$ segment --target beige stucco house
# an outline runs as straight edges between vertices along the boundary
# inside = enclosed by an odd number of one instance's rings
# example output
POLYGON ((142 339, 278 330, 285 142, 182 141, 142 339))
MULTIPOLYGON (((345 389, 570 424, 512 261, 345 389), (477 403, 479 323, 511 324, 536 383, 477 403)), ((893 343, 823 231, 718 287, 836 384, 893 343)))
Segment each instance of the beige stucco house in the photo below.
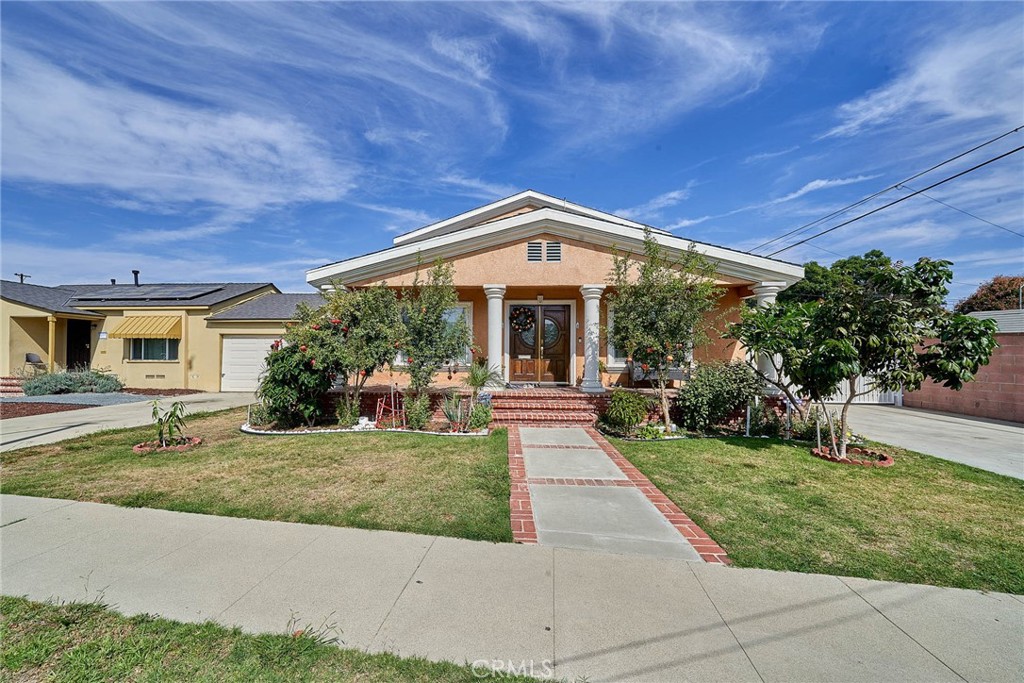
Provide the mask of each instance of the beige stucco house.
POLYGON ((272 340, 280 337, 299 300, 319 301, 319 294, 283 295, 272 283, 91 284, 48 287, 4 281, 0 285, 0 376, 19 376, 37 369, 27 362, 30 353, 39 358, 43 369, 90 367, 116 373, 129 388, 180 389, 252 391, 272 340))
MULTIPOLYGON (((392 247, 307 271, 307 281, 316 288, 365 286, 383 281, 394 288, 409 285, 418 266, 441 258, 454 264, 460 311, 470 323, 476 346, 488 357, 488 363, 512 384, 580 386, 586 392, 600 392, 611 383, 625 380, 626 360, 609 345, 602 331, 614 323, 614 311, 607 306, 608 280, 615 252, 642 253, 645 225, 533 191, 526 191, 396 237, 392 247), (513 329, 513 319, 519 328, 530 318, 538 322, 531 330, 513 329)), ((735 320, 743 301, 752 298, 761 304, 773 300, 778 292, 803 278, 801 266, 712 245, 696 243, 655 228, 652 235, 671 254, 694 246, 716 264, 717 281, 726 291, 720 302, 720 313, 735 320)), ((745 352, 733 342, 720 340, 697 352, 697 360, 739 358, 745 352)))

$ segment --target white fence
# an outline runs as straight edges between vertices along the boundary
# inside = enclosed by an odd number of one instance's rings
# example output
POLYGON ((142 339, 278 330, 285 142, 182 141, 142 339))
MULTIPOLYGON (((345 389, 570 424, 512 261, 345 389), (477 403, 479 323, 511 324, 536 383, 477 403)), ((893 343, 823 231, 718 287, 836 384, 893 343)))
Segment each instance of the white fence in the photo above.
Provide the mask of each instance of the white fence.
MULTIPOLYGON (((894 392, 882 391, 872 386, 872 377, 862 377, 857 380, 855 387, 856 393, 869 392, 855 398, 853 404, 875 404, 902 405, 902 392, 898 391, 894 392)), ((845 381, 842 390, 830 398, 826 399, 826 403, 844 403, 849 396, 848 385, 845 381)))

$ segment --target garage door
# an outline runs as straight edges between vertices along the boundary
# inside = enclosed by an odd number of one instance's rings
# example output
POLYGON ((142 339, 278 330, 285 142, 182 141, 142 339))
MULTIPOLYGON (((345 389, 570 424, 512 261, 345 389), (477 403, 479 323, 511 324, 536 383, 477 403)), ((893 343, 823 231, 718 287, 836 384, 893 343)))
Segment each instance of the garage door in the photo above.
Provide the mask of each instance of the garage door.
POLYGON ((271 344, 280 337, 271 336, 224 335, 222 339, 222 369, 221 390, 225 392, 255 391, 259 383, 259 378, 265 367, 265 359, 270 351, 271 344))

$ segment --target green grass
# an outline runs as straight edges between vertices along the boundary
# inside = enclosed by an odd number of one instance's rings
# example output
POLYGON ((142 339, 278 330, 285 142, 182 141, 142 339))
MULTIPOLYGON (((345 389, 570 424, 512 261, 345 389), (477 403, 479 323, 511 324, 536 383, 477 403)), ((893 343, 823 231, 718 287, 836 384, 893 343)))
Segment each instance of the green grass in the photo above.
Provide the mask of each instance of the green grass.
POLYGON ((883 448, 896 458, 893 468, 865 468, 830 463, 810 456, 808 447, 761 439, 724 438, 649 442, 613 441, 624 455, 728 552, 736 565, 978 589, 1024 594, 1024 482, 940 459, 887 446, 883 448))
MULTIPOLYGON (((362 683, 400 681, 447 682, 480 680, 468 666, 343 649, 330 643, 330 632, 305 631, 298 635, 249 635, 208 622, 203 624, 184 624, 148 616, 124 617, 95 604, 43 604, 18 598, 0 597, 0 670, 3 680, 55 680, 73 682, 114 681, 187 681, 191 683, 231 681, 289 682, 296 681, 358 681, 362 683)), ((532 679, 501 676, 502 680, 528 681, 532 679)))
POLYGON ((138 455, 130 450, 133 444, 154 438, 150 428, 109 431, 50 445, 28 448, 0 454, 3 475, 1 493, 60 498, 229 516, 400 531, 492 541, 511 541, 506 431, 500 430, 480 439, 380 432, 292 436, 251 436, 237 430, 244 419, 244 410, 233 410, 189 418, 187 433, 204 438, 204 445, 185 453, 138 455))

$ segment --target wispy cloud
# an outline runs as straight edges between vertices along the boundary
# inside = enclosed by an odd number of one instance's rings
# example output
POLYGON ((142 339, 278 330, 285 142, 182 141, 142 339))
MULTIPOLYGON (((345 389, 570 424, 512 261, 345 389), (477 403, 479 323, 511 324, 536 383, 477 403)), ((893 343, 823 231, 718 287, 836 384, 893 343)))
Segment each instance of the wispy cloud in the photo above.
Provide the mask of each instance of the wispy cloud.
POLYGON ((506 184, 487 181, 480 178, 466 176, 456 173, 447 173, 436 180, 463 195, 488 200, 494 200, 512 195, 526 188, 521 188, 506 184))
POLYGON ((634 220, 643 221, 652 221, 660 218, 664 209, 674 207, 690 197, 695 181, 690 180, 685 187, 660 194, 641 204, 633 207, 619 209, 613 212, 617 215, 634 220))
POLYGON ((780 204, 794 200, 813 192, 829 188, 842 186, 857 183, 876 178, 877 175, 860 175, 855 177, 845 178, 823 179, 816 179, 808 182, 797 190, 778 198, 769 201, 751 208, 760 208, 780 204))
POLYGON ((795 145, 785 149, 776 151, 758 153, 745 157, 742 162, 744 164, 751 164, 760 162, 787 155, 800 149, 800 145, 795 145))
POLYGON ((889 83, 858 98, 842 104, 836 112, 840 122, 825 133, 825 137, 846 137, 902 119, 905 124, 916 124, 929 119, 973 120, 991 118, 1013 125, 1019 124, 1023 113, 1019 96, 1024 86, 1024 48, 1019 21, 1006 21, 966 31, 953 30, 914 56, 904 70, 889 83))

